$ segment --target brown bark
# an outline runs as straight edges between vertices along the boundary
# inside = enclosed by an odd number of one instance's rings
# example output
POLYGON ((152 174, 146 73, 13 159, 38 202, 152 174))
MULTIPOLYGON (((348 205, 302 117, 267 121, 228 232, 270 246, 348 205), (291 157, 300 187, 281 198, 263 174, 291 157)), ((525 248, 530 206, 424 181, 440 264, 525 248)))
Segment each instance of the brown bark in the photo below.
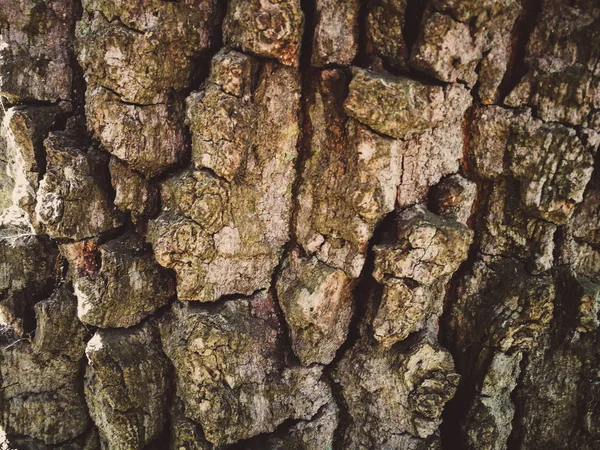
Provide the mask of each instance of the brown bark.
POLYGON ((0 449, 304 449, 467 449, 595 449, 600 447, 600 176, 594 167, 600 140, 600 6, 597 0, 176 0, 0 0, 0 449))

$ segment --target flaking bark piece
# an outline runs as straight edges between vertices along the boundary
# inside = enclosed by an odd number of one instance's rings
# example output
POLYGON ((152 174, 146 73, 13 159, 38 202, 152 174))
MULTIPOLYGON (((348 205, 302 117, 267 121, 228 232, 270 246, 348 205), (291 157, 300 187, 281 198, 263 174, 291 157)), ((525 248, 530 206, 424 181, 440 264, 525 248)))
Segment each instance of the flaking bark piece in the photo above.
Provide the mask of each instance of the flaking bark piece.
POLYGON ((291 252, 283 264, 277 280, 277 297, 290 331, 293 350, 305 366, 314 363, 328 364, 333 360, 339 347, 345 342, 353 309, 352 293, 353 279, 341 270, 330 267, 314 258, 302 258, 297 251, 291 252))
POLYGON ((74 14, 75 9, 73 0, 27 0, 23 1, 1 0, 0 8, 0 98, 5 97, 11 104, 27 101, 39 101, 56 102, 60 100, 70 100, 73 74, 69 52, 75 19, 74 14))
POLYGON ((102 328, 126 328, 137 324, 169 301, 175 294, 175 277, 155 261, 151 251, 139 236, 132 234, 98 245, 92 240, 63 245, 61 249, 70 264, 75 292, 78 300, 78 317, 83 323, 102 328))
POLYGON ((435 343, 422 336, 402 351, 369 344, 363 340, 356 343, 345 355, 333 371, 334 380, 339 384, 348 416, 342 431, 343 441, 346 448, 426 448, 427 438, 435 438, 444 404, 454 396, 460 377, 455 371, 451 354, 435 343))
POLYGON ((37 328, 34 339, 20 339, 0 348, 0 403, 3 413, 0 420, 0 425, 7 434, 26 437, 37 440, 42 445, 55 445, 62 446, 84 434, 90 426, 90 420, 84 398, 81 391, 81 360, 84 356, 85 342, 85 328, 76 318, 76 301, 69 284, 64 284, 52 293, 48 299, 38 302, 35 306, 37 328))
POLYGON ((278 321, 273 300, 268 294, 261 292, 248 299, 240 298, 225 301, 215 308, 199 308, 189 304, 176 303, 160 323, 163 348, 175 367, 177 394, 185 406, 185 415, 201 425, 207 440, 218 446, 229 444, 263 433, 271 432, 286 419, 308 420, 314 416, 322 406, 331 401, 331 393, 326 383, 321 380, 323 368, 318 366, 306 367, 286 364, 285 351, 282 347, 281 325, 278 321))
POLYGON ((283 64, 289 66, 298 66, 304 25, 304 17, 299 0, 229 0, 225 19, 223 25, 223 35, 225 44, 231 47, 260 56, 276 59, 283 64))
POLYGON ((194 170, 183 171, 161 184, 162 213, 149 224, 148 240, 152 243, 157 261, 165 267, 174 269, 178 276, 178 299, 212 302, 225 295, 241 294, 248 295, 270 286, 273 271, 288 240, 292 200, 292 185, 295 175, 296 146, 299 132, 300 79, 296 70, 274 63, 264 63, 258 80, 254 83, 253 73, 259 62, 235 51, 224 50, 214 57, 209 80, 200 91, 192 93, 188 99, 187 114, 192 136, 194 170))
POLYGON ((77 58, 84 71, 89 90, 101 86, 117 94, 123 102, 144 105, 163 103, 167 101, 171 93, 188 88, 192 80, 194 69, 193 60, 208 50, 212 44, 215 25, 219 14, 216 0, 187 0, 172 2, 149 0, 143 2, 96 0, 83 1, 84 11, 82 19, 77 23, 75 49, 77 58))
POLYGON ((139 105, 125 103, 114 93, 101 87, 86 90, 86 118, 89 129, 105 150, 124 161, 131 167, 149 178, 160 174, 175 165, 182 162, 190 150, 186 146, 184 123, 185 114, 183 101, 179 99, 157 104, 139 105))
POLYGON ((105 183, 99 177, 92 149, 73 138, 69 131, 51 132, 44 144, 46 149, 47 169, 38 189, 35 215, 41 229, 54 239, 60 238, 78 240, 96 236, 121 225, 122 220, 105 189, 105 183))
POLYGON ((483 104, 497 103, 500 99, 499 89, 510 61, 511 55, 514 50, 511 39, 513 28, 522 8, 518 0, 508 0, 501 2, 478 0, 459 1, 453 0, 436 0, 426 8, 420 33, 411 55, 410 62, 411 66, 427 73, 444 82, 462 82, 472 87, 478 82, 476 91, 483 104))
POLYGON ((387 277, 406 278, 426 286, 430 285, 437 280, 454 272, 465 258, 473 238, 473 232, 464 225, 452 220, 446 220, 433 214, 420 206, 416 206, 401 214, 398 221, 398 243, 391 245, 385 244, 374 247, 375 257, 375 269, 373 273, 375 279, 381 282, 387 277))
POLYGON ((405 211, 398 217, 397 224, 398 235, 395 242, 378 245, 374 247, 375 258, 373 276, 383 287, 382 297, 372 322, 373 335, 378 342, 385 347, 390 347, 400 341, 404 340, 411 334, 427 327, 428 323, 442 314, 445 287, 450 278, 466 258, 473 239, 473 232, 464 225, 453 220, 434 215, 421 206, 416 206, 405 211))
POLYGON ((115 191, 115 198, 114 202, 116 207, 123 212, 129 212, 133 222, 137 223, 144 219, 147 219, 157 214, 159 209, 159 193, 157 188, 146 180, 143 176, 133 170, 126 164, 115 157, 111 157, 109 164, 109 168, 112 186, 115 191))
POLYGON ((359 68, 353 68, 353 77, 349 87, 349 93, 344 105, 347 114, 368 126, 377 132, 396 138, 404 138, 414 135, 443 124, 460 120, 471 103, 472 99, 467 89, 457 84, 448 85, 444 87, 433 85, 427 85, 413 79, 380 74, 359 68))
POLYGON ((310 142, 311 150, 302 172, 298 198, 299 208, 295 225, 298 241, 307 253, 314 254, 327 265, 344 270, 350 277, 358 277, 365 262, 367 244, 380 220, 394 208, 398 186, 402 176, 402 142, 376 134, 357 121, 346 118, 342 107, 346 78, 340 70, 323 70, 310 88, 312 102, 309 112, 313 130, 310 142))
POLYGON ((325 66, 329 64, 350 65, 355 57, 358 49, 359 19, 358 21, 360 2, 357 0, 317 0, 316 5, 315 26, 311 59, 311 64, 318 67, 325 66))
POLYGON ((152 325, 148 322, 138 327, 127 330, 98 330, 88 343, 85 351, 88 361, 84 383, 85 395, 90 414, 98 430, 103 448, 141 449, 161 434, 167 417, 168 362, 161 350, 158 334, 152 325))

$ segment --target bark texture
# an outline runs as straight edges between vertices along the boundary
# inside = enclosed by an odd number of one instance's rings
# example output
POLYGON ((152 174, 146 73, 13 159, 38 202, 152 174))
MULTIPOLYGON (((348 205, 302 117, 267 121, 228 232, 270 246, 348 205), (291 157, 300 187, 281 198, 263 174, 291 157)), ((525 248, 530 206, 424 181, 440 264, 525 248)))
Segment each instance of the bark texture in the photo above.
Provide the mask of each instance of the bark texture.
POLYGON ((593 0, 0 0, 0 450, 235 450, 411 450, 600 449, 600 170, 594 167, 600 142, 600 2, 593 0))

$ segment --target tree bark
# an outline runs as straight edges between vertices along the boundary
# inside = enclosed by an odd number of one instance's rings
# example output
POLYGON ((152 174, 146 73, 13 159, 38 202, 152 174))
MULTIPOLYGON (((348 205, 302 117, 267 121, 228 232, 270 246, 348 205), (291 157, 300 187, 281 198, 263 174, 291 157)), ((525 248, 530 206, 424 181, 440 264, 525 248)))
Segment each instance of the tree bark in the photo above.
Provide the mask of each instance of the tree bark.
POLYGON ((0 449, 304 449, 447 449, 600 449, 600 176, 594 166, 600 139, 600 5, 597 0, 178 0, 0 0, 0 449))

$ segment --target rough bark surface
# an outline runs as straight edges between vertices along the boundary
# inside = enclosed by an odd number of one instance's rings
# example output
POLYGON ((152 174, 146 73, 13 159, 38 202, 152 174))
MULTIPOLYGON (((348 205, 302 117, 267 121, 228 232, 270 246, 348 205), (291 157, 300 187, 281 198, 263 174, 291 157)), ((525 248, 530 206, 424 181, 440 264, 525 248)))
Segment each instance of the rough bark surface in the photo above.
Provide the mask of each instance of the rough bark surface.
POLYGON ((278 450, 496 450, 599 449, 600 443, 600 170, 595 167, 600 140, 600 0, 0 0, 0 450, 278 450))

